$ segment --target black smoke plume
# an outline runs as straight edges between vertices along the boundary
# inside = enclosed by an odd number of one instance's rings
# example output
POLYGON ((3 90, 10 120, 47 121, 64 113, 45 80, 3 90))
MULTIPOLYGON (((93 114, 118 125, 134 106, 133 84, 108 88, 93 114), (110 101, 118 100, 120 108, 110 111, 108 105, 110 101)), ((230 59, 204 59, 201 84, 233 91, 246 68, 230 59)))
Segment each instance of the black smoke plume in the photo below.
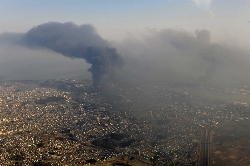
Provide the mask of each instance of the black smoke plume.
POLYGON ((109 43, 98 35, 93 26, 86 24, 78 26, 73 23, 64 23, 51 22, 39 25, 33 28, 26 33, 23 39, 28 46, 35 47, 44 47, 50 49, 63 55, 67 57, 74 58, 81 58, 86 60, 86 62, 91 64, 91 67, 87 70, 92 73, 93 84, 94 88, 98 86, 103 75, 107 74, 111 71, 116 67, 121 67, 123 64, 123 60, 121 56, 117 53, 116 49, 111 47, 109 43))

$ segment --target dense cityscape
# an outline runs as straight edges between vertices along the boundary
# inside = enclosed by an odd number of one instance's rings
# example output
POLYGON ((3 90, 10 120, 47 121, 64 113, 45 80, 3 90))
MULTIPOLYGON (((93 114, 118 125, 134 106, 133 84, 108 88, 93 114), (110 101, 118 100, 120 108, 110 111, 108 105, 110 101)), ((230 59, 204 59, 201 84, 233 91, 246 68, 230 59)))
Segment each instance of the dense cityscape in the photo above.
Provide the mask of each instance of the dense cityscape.
MULTIPOLYGON (((153 86, 148 88, 127 84, 110 84, 97 90, 92 87, 92 82, 88 80, 55 79, 43 81, 2 81, 0 88, 0 138, 1 148, 0 161, 1 165, 77 165, 91 164, 96 165, 200 165, 215 165, 228 158, 236 165, 246 163, 250 161, 246 154, 239 159, 235 156, 223 154, 223 150, 218 150, 223 143, 216 145, 216 134, 220 127, 228 123, 237 123, 248 122, 250 117, 248 104, 244 102, 227 102, 220 100, 205 99, 197 95, 190 94, 189 89, 168 85, 163 87, 153 86)), ((245 86, 236 89, 218 87, 222 92, 242 95, 249 95, 249 88, 245 86)))
POLYGON ((250 32, 250 0, 167 0, 163 1, 137 0, 133 1, 97 0, 74 1, 60 0, 26 1, 14 0, 1 0, 0 6, 0 166, 250 166, 250 76, 250 32))

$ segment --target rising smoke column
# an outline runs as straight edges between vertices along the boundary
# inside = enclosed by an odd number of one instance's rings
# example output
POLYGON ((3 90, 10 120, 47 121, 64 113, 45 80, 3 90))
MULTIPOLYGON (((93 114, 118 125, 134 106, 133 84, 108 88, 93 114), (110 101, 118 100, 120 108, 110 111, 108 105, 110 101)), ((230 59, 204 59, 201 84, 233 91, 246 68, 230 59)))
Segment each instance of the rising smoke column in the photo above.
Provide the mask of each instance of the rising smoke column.
POLYGON ((98 35, 93 26, 86 24, 78 26, 73 23, 64 23, 51 22, 39 25, 33 28, 26 33, 23 39, 25 43, 29 46, 34 47, 44 47, 50 49, 63 55, 67 57, 74 58, 81 58, 86 60, 86 62, 92 64, 88 71, 92 72, 93 86, 97 87, 102 76, 117 67, 121 67, 123 64, 123 60, 121 56, 117 53, 116 49, 111 47, 109 43, 98 35))

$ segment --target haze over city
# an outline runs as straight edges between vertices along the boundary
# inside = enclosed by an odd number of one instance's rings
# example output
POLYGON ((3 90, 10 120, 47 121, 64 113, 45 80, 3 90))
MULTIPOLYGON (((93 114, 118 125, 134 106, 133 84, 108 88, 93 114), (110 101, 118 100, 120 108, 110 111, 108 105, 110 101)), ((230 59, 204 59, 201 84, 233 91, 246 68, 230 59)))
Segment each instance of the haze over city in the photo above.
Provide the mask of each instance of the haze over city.
POLYGON ((128 1, 106 0, 84 1, 54 0, 35 1, 27 0, 1 0, 0 5, 0 143, 0 165, 103 165, 141 166, 160 165, 181 166, 187 165, 194 166, 248 166, 250 162, 249 152, 250 138, 250 76, 250 32, 250 0, 170 0, 160 1, 140 0, 128 1))

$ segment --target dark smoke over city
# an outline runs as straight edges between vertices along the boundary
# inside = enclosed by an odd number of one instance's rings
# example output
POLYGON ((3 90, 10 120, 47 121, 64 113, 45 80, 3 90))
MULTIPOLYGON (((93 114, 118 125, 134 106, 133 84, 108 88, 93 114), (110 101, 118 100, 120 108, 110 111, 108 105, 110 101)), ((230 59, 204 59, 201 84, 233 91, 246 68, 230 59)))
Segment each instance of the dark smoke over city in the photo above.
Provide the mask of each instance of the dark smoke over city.
POLYGON ((0 166, 15 165, 45 166, 49 165, 132 166, 250 166, 250 36, 250 0, 164 0, 160 1, 144 0, 123 1, 107 0, 86 0, 82 1, 40 0, 0 0, 0 162, 0 166))
POLYGON ((33 28, 26 33, 23 38, 25 45, 36 48, 37 47, 44 47, 50 49, 67 57, 74 58, 80 58, 85 59, 87 63, 91 64, 91 66, 88 70, 92 75, 93 82, 94 88, 98 86, 102 76, 110 72, 115 68, 123 66, 123 60, 121 56, 117 53, 116 49, 111 47, 109 43, 99 36, 95 30, 92 26, 87 24, 78 26, 73 23, 65 23, 49 22, 38 26, 33 28))
POLYGON ((0 75, 12 79, 39 79, 58 78, 89 79, 92 75, 93 85, 96 87, 105 82, 124 82, 136 84, 152 84, 163 85, 167 83, 190 83, 194 85, 199 86, 209 83, 220 83, 225 84, 239 82, 249 82, 248 75, 249 68, 248 53, 247 49, 240 48, 229 43, 228 44, 212 41, 213 35, 209 30, 196 30, 192 32, 174 29, 148 30, 143 34, 129 35, 120 41, 107 41, 100 36, 94 26, 88 24, 78 25, 69 22, 67 23, 49 22, 37 26, 31 29, 26 33, 4 33, 0 34, 0 49, 1 53, 0 70, 0 75))
POLYGON ((163 85, 170 82, 175 83, 190 83, 197 86, 203 86, 204 84, 215 83, 228 84, 238 82, 245 82, 249 81, 247 71, 249 70, 248 51, 233 45, 219 42, 215 42, 210 39, 213 37, 209 30, 197 30, 193 32, 183 31, 185 30, 169 29, 165 29, 161 30, 149 30, 144 34, 140 36, 139 35, 129 36, 123 41, 114 45, 123 56, 126 65, 121 69, 120 79, 129 80, 134 83, 144 84, 145 83, 163 85))

